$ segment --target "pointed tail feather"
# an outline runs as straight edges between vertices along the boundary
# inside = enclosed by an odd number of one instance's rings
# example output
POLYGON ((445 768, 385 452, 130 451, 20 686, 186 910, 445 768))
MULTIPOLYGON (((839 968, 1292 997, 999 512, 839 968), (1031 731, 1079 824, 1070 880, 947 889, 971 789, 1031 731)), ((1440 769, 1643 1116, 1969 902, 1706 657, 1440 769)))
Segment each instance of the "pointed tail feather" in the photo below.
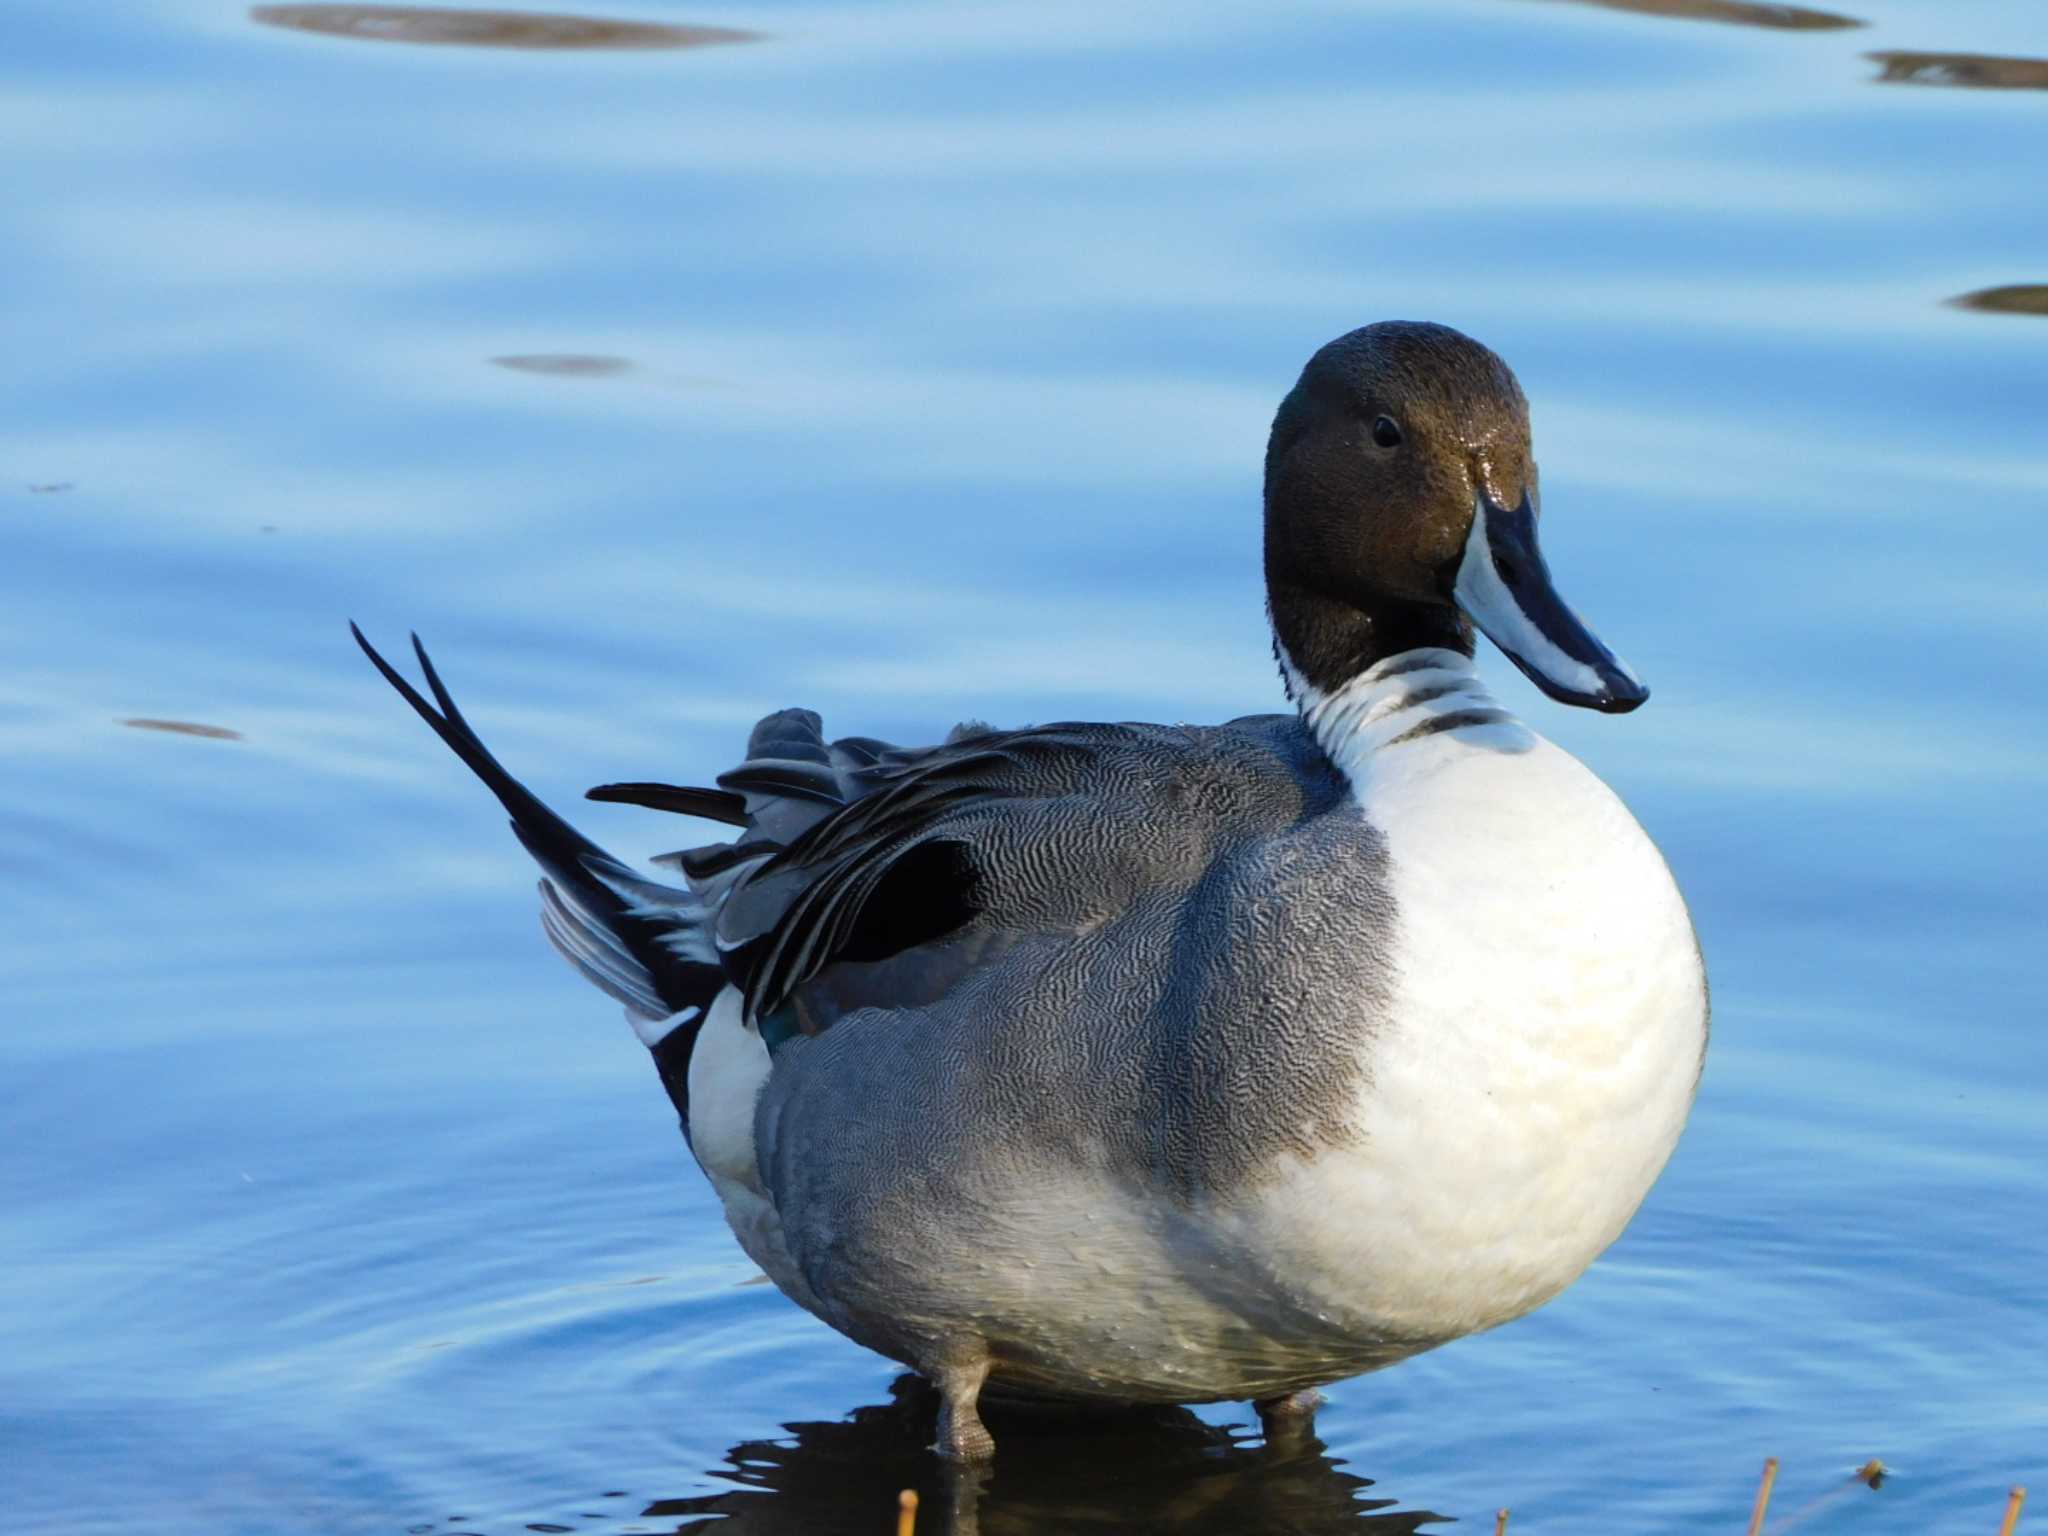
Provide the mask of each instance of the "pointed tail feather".
POLYGON ((740 827, 747 825, 744 796, 726 790, 642 782, 628 782, 602 785, 587 790, 584 798, 599 802, 634 804, 651 809, 714 820, 740 827))
MULTIPOLYGON (((412 637, 415 653, 433 699, 431 703, 374 648, 354 623, 349 628, 361 649, 386 680, 500 801, 510 816, 514 832, 549 878, 542 886, 544 932, 564 956, 590 981, 650 1021, 677 1016, 679 1026, 694 1025, 726 980, 700 930, 705 914, 688 891, 641 879, 569 825, 508 773, 482 742, 454 702, 416 634, 412 637)), ((654 1047, 662 1036, 642 1029, 642 1039, 654 1047)))

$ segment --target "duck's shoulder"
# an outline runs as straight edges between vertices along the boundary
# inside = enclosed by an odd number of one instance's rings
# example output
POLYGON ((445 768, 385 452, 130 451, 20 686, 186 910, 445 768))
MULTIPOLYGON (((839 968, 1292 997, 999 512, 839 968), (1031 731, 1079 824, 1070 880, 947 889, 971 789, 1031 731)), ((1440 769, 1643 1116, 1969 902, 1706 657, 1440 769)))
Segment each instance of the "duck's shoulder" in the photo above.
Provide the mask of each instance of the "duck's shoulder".
POLYGON ((1332 766, 1296 713, 1261 713, 1212 724, 1145 722, 1057 722, 1015 729, 956 732, 944 746, 920 753, 919 764, 946 772, 951 761, 993 751, 1007 759, 1003 782, 1013 789, 1069 791, 1080 788, 1111 795, 1127 791, 1140 794, 1175 783, 1257 789, 1298 804, 1311 804, 1342 789, 1332 766))
POLYGON ((1260 900, 1282 873, 1320 858, 1333 861, 1353 845, 1371 844, 1375 837, 1339 772, 1295 715, 1265 714, 1209 725, 1123 724, 1089 736, 1094 750, 1069 766, 1069 778, 979 814, 967 809, 991 920, 1018 927, 1091 930, 1139 903, 1260 900))
POLYGON ((1210 893, 1251 888, 1310 855, 1333 859, 1347 851, 1368 851, 1377 838, 1345 778, 1295 713, 1245 716, 1217 724, 1055 725, 1002 737, 1005 772, 985 781, 987 799, 964 795, 944 820, 969 838, 991 919, 1025 925, 1058 910, 1061 919, 1087 926, 1141 901, 1204 888, 1210 893))
MULTIPOLYGON (((1213 725, 1059 722, 1016 730, 969 729, 932 748, 880 750, 850 778, 848 797, 784 844, 753 858, 722 897, 716 921, 719 949, 772 1038, 820 1031, 849 1008, 886 996, 899 1007, 924 1002, 1027 937, 1099 934, 1136 906, 1176 903, 1198 888, 1208 904, 1254 898, 1275 878, 1341 852, 1343 840, 1368 836, 1339 776, 1294 715, 1259 715, 1213 725)), ((720 780, 762 793, 755 775, 720 780)))
POLYGON ((1049 727, 1050 731, 1083 730, 1090 749, 1086 758, 1071 765, 1086 779, 1084 787, 1106 805, 1122 802, 1131 813, 1149 816, 1164 807, 1177 813, 1178 825, 1187 831, 1203 828, 1250 837, 1342 808, 1346 795, 1346 782, 1295 713, 1247 715, 1217 724, 1126 723, 1094 728, 1049 727))

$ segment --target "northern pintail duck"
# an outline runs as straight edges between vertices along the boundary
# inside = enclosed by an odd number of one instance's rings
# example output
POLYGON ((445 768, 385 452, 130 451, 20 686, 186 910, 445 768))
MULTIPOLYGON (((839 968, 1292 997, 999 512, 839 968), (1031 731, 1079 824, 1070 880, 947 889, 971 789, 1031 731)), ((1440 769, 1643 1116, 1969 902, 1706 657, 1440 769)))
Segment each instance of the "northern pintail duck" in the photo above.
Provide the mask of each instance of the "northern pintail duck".
POLYGON ((615 783, 589 795, 730 823, 737 838, 667 857, 685 883, 646 879, 586 840, 506 773, 471 729, 415 640, 432 703, 363 641, 380 671, 497 796, 541 869, 542 926, 572 966, 627 1007, 743 1249, 789 1297, 847 1335, 932 1377, 941 1392, 938 1449, 972 1459, 993 1448, 976 1408, 983 1388, 1126 1403, 1254 1399, 1274 1431, 1304 1422, 1317 1387, 1522 1315, 1562 1291, 1622 1231, 1669 1157, 1691 1106, 1707 1034, 1706 978, 1686 907, 1656 847, 1603 782, 1496 701, 1473 668, 1475 624, 1553 699, 1619 714, 1648 693, 1558 597, 1537 543, 1538 491, 1524 396, 1507 366, 1483 345, 1438 324, 1384 323, 1318 350, 1277 412, 1265 461, 1265 568, 1275 655, 1294 710, 1204 727, 1071 722, 1009 731, 967 724, 929 748, 826 736, 807 709, 768 715, 717 788, 615 783))

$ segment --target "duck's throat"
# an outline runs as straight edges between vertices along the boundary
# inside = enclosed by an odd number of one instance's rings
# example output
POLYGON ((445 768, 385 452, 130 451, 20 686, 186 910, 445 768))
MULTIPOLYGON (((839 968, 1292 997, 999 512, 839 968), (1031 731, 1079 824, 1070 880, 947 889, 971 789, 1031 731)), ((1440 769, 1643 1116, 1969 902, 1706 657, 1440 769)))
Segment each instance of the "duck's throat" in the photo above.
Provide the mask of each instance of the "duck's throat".
POLYGON ((1274 649, 1289 692, 1316 743, 1360 793, 1379 770, 1397 760, 1408 761, 1426 742, 1441 750, 1527 751, 1534 739, 1524 724, 1499 705, 1480 680, 1473 661, 1469 629, 1411 628, 1381 623, 1373 636, 1352 634, 1347 651, 1310 651, 1312 672, 1287 641, 1277 609, 1274 616, 1274 649), (1402 645, 1400 640, 1419 634, 1420 642, 1402 645), (1358 666, 1351 658, 1370 657, 1358 666))
POLYGON ((1365 608, 1268 577, 1268 601, 1276 654, 1291 698, 1304 708, 1304 690, 1329 699, 1380 663, 1412 651, 1434 649, 1456 652, 1469 659, 1475 650, 1471 626, 1454 607, 1385 600, 1365 608))

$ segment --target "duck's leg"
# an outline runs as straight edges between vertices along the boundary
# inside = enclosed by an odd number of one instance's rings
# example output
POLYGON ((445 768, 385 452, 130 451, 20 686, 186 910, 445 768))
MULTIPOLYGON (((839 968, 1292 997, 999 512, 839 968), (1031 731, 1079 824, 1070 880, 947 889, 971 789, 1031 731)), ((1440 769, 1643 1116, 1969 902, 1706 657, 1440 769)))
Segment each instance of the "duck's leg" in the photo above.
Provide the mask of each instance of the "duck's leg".
POLYGON ((1264 1436, 1268 1444, 1287 1443, 1313 1432, 1315 1413, 1325 1400, 1324 1395, 1314 1388, 1305 1388, 1295 1392, 1276 1397, 1256 1400, 1254 1405, 1260 1419, 1264 1436))
POLYGON ((994 1456, 995 1442, 979 1416, 977 1399, 991 1367, 985 1351, 978 1347, 970 1354, 965 1354, 937 1368, 932 1376, 941 1395, 934 1450, 948 1459, 964 1463, 985 1462, 994 1456))
POLYGON ((971 1461, 949 1458, 943 1462, 940 1475, 943 1487, 943 1497, 934 1511, 939 1517, 935 1536, 979 1536, 979 1500, 993 1474, 992 1460, 971 1461))

